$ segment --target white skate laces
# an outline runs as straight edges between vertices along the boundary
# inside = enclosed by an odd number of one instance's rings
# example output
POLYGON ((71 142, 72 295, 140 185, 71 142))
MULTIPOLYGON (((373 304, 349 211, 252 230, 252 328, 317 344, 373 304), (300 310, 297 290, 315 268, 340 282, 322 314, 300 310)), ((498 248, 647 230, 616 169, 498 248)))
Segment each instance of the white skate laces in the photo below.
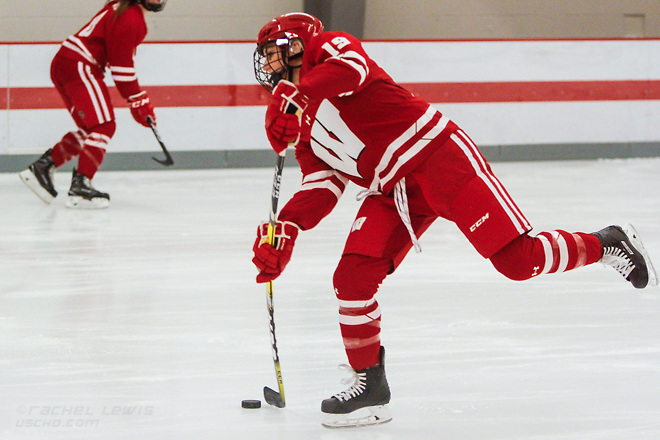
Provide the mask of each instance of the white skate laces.
POLYGON ((348 365, 340 363, 339 368, 347 371, 351 373, 351 377, 342 379, 341 383, 345 385, 352 385, 347 389, 334 395, 339 401, 347 401, 362 394, 366 388, 366 380, 367 382, 366 372, 361 372, 359 373, 354 370, 348 365))
POLYGON ((602 264, 613 268, 619 273, 636 288, 641 289, 647 287, 658 285, 657 275, 649 256, 635 228, 631 225, 627 223, 623 228, 613 225, 594 233, 599 240, 603 248, 603 254, 600 260, 602 264))
POLYGON ((321 411, 323 415, 322 426, 329 428, 339 428, 363 426, 385 423, 393 419, 387 406, 391 396, 384 369, 384 348, 380 346, 379 363, 366 369, 356 370, 347 365, 340 365, 338 368, 348 370, 352 377, 343 379, 342 383, 346 384, 353 383, 349 388, 321 402, 321 411))
MULTIPOLYGON (((617 271, 626 279, 629 277, 635 266, 626 253, 618 247, 605 247, 603 250, 603 256, 601 259, 602 264, 613 267, 617 271)), ((622 245, 626 245, 624 241, 622 245)))

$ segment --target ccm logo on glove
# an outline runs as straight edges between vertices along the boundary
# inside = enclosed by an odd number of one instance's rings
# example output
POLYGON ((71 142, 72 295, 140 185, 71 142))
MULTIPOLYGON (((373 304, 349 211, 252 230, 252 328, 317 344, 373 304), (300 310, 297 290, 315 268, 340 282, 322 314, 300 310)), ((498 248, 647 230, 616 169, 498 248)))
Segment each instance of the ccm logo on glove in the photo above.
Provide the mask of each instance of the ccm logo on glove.
POLYGON ((129 107, 132 115, 136 122, 146 127, 150 127, 147 117, 151 117, 151 118, 155 124, 156 119, 154 109, 146 92, 146 90, 128 98, 129 107))

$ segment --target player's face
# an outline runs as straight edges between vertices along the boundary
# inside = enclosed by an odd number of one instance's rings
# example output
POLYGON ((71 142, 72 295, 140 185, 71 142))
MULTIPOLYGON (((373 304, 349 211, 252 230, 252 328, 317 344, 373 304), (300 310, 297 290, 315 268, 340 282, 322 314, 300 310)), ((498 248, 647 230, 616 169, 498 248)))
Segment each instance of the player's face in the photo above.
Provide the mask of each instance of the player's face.
POLYGON ((282 53, 280 48, 273 43, 267 46, 264 50, 264 61, 263 70, 270 74, 279 72, 284 69, 284 61, 282 58, 282 53))

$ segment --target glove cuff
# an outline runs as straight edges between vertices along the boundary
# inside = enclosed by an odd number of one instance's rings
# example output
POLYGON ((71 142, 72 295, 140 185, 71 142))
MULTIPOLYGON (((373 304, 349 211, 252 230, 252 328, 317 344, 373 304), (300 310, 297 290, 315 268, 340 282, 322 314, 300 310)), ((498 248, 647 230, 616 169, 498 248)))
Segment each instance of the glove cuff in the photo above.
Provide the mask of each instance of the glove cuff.
POLYGON ((147 97, 147 93, 148 92, 144 91, 139 92, 139 93, 129 96, 127 100, 129 103, 139 101, 147 97))

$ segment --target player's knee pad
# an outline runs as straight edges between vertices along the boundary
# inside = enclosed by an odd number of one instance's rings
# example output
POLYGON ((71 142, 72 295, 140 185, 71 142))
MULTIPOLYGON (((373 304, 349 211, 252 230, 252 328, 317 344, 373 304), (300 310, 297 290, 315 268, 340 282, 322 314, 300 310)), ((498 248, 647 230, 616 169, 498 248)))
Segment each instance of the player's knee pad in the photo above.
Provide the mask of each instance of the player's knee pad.
POLYGON ((377 291, 380 284, 384 279, 392 267, 392 261, 387 258, 372 257, 358 254, 348 254, 342 256, 334 274, 333 283, 338 300, 367 300, 372 298, 377 291))
POLYGON ((89 134, 91 135, 95 133, 99 135, 107 137, 108 139, 112 138, 116 130, 116 124, 114 120, 112 120, 95 126, 88 129, 89 134))
POLYGON ((490 260, 496 270, 511 280, 520 281, 529 279, 540 274, 545 258, 543 254, 542 246, 538 243, 538 239, 527 234, 523 234, 493 255, 490 260))
POLYGON ((107 146, 109 143, 116 130, 116 124, 113 120, 96 126, 91 129, 85 140, 83 153, 87 152, 88 154, 93 151, 96 156, 101 155, 100 161, 105 153, 107 146))
POLYGON ((64 135, 61 141, 65 149, 69 152, 79 152, 82 148, 85 140, 88 134, 84 129, 81 128, 76 131, 72 131, 64 135))

